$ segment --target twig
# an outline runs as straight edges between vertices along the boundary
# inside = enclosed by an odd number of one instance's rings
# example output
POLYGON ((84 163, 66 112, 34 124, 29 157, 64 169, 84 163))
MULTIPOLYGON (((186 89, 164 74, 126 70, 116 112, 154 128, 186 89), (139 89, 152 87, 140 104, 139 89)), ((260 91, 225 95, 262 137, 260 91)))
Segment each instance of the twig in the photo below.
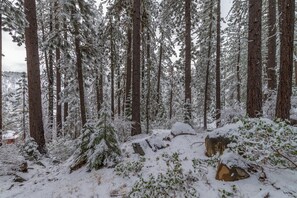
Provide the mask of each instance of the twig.
POLYGON ((290 162, 297 168, 297 164, 290 159, 286 156, 280 152, 276 149, 272 147, 271 147, 273 151, 277 153, 290 162))
POLYGON ((201 145, 205 143, 206 142, 195 142, 190 145, 193 146, 195 144, 200 144, 201 145))

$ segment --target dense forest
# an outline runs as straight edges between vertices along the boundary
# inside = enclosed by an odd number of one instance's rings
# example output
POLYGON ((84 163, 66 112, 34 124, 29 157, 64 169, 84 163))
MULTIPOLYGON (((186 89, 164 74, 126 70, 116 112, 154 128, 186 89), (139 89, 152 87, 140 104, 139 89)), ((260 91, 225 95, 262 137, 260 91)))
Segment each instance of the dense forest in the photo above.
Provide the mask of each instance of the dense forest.
MULTIPOLYGON (((191 130, 202 133, 224 127, 240 121, 248 132, 253 126, 270 131, 266 127, 275 125, 260 119, 268 119, 279 126, 285 126, 291 130, 283 141, 296 140, 296 131, 293 125, 297 124, 297 73, 295 19, 295 0, 233 0, 231 8, 226 17, 222 16, 221 8, 227 0, 107 0, 103 1, 87 0, 1 0, 0 11, 0 54, 2 54, 2 31, 9 32, 13 41, 26 47, 27 73, 20 75, 14 94, 7 96, 0 76, 0 139, 2 131, 11 130, 19 132, 24 140, 35 145, 40 154, 48 155, 54 141, 75 141, 78 149, 71 157, 70 172, 78 170, 87 163, 89 170, 118 164, 123 153, 121 145, 142 135, 152 135, 156 129, 169 129, 177 123, 184 124, 181 129, 192 128, 172 136, 188 135, 191 130)), ((269 148, 296 170, 296 142, 277 150, 274 144, 269 148), (283 152, 290 152, 286 156, 283 152)), ((245 138, 251 138, 242 133, 237 140, 245 149, 245 138)), ((134 151, 142 155, 142 149, 134 145, 134 151)), ((180 197, 196 196, 188 192, 180 197)), ((2 56, 0 57, 0 73, 2 73, 2 56)), ((261 141, 271 135, 264 132, 267 136, 260 137, 261 141)), ((205 140, 206 147, 208 142, 209 135, 205 140)), ((173 158, 173 165, 179 167, 173 158)), ((234 149, 242 156, 242 151, 234 149)), ((260 141, 258 136, 254 141, 260 141)))

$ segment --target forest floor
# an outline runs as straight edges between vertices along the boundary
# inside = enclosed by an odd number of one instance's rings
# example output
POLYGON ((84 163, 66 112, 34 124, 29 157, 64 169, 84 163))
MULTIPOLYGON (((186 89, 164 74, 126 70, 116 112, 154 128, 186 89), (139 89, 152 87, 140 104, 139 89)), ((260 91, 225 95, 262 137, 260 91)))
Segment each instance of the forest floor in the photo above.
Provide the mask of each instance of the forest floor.
MULTIPOLYGON (((185 197, 185 194, 178 193, 178 185, 185 185, 185 191, 194 190, 190 197, 214 198, 219 197, 267 198, 269 197, 276 198, 297 197, 297 170, 275 168, 268 166, 263 166, 267 178, 261 182, 257 174, 253 174, 248 178, 243 180, 232 182, 226 182, 215 180, 217 162, 215 162, 215 158, 207 158, 205 155, 205 149, 204 140, 208 133, 202 132, 194 135, 179 135, 167 141, 163 149, 153 151, 150 147, 144 147, 145 153, 144 157, 134 153, 132 146, 132 142, 142 142, 148 136, 144 135, 133 138, 122 144, 123 158, 122 162, 116 167, 89 171, 84 167, 74 172, 70 173, 69 168, 70 159, 58 163, 53 157, 43 157, 38 161, 28 161, 28 173, 17 172, 12 168, 9 169, 14 160, 18 161, 21 157, 16 145, 6 145, 0 148, 0 198, 56 198, 61 197, 65 198, 80 197, 84 198, 93 197, 105 198, 112 197, 145 197, 142 191, 136 191, 145 185, 147 189, 156 190, 161 190, 155 187, 158 184, 163 185, 174 176, 176 169, 180 170, 178 177, 182 182, 170 183, 163 190, 167 191, 174 190, 174 196, 163 195, 163 197, 185 197), (22 182, 15 182, 16 175, 21 177, 26 180, 22 182), (151 182, 144 183, 138 182, 141 181, 140 176, 151 182), (193 162, 201 161, 194 169, 193 162), (134 189, 135 194, 129 194, 134 189), (135 186, 136 182, 140 185, 135 186)), ((158 141, 170 136, 171 130, 154 130, 152 139, 158 146, 158 141)), ((149 197, 162 197, 162 194, 152 195, 149 197)))

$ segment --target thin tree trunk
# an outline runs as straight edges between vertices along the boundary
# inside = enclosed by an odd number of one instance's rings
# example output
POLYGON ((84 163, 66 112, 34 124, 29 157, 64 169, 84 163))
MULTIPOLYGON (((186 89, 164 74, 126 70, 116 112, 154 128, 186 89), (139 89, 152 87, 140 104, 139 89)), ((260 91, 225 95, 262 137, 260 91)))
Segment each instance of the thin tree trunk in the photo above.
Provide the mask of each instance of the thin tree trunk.
POLYGON ((114 110, 114 72, 115 66, 114 61, 115 63, 114 54, 115 56, 114 51, 113 31, 113 27, 112 20, 110 20, 110 48, 111 52, 110 56, 111 66, 111 107, 112 117, 114 118, 115 113, 114 110))
POLYGON ((171 75, 170 82, 170 90, 169 105, 169 118, 171 121, 173 114, 173 89, 174 83, 173 84, 174 79, 173 81, 174 75, 173 77, 174 73, 174 69, 173 64, 170 68, 170 77, 171 75))
POLYGON ((133 76, 132 97, 132 123, 133 121, 131 134, 132 136, 134 135, 141 134, 141 129, 140 110, 141 112, 140 105, 140 99, 141 95, 140 90, 140 80, 141 82, 140 73, 140 9, 141 1, 139 0, 134 0, 133 11, 133 76))
POLYGON ((128 38, 127 53, 126 74, 126 87, 125 94, 126 92, 125 103, 125 113, 126 117, 129 117, 131 113, 131 109, 130 111, 131 105, 131 82, 132 78, 131 73, 132 75, 132 69, 131 65, 132 61, 131 56, 132 38, 132 31, 130 27, 129 25, 127 34, 128 38))
POLYGON ((146 132, 149 133, 150 119, 150 101, 151 91, 150 93, 151 85, 151 81, 150 83, 151 77, 151 61, 150 52, 151 48, 150 43, 150 35, 148 31, 147 34, 147 88, 146 105, 146 132))
POLYGON ((26 86, 25 81, 26 75, 25 71, 22 76, 23 80, 22 78, 22 108, 23 106, 22 111, 22 119, 23 135, 23 139, 25 142, 26 138, 26 111, 25 107, 26 103, 26 86))
POLYGON ((2 15, 0 12, 0 146, 2 146, 2 127, 3 129, 2 124, 2 15))
POLYGON ((283 120, 290 119, 291 100, 292 90, 292 83, 293 61, 294 25, 295 11, 295 0, 283 0, 279 1, 280 13, 281 13, 280 18, 280 32, 281 30, 280 40, 281 44, 280 49, 280 70, 278 90, 277 96, 276 109, 276 117, 283 120))
POLYGON ((159 57, 158 71, 157 78, 157 107, 155 113, 156 111, 155 115, 157 116, 159 108, 160 108, 160 106, 161 86, 160 87, 161 81, 162 66, 163 50, 163 32, 161 36, 161 37, 159 57))
MULTIPOLYGON (((63 111, 63 122, 66 122, 67 121, 68 113, 68 102, 64 102, 63 111)), ((63 23, 64 30, 64 34, 63 36, 65 41, 63 42, 68 42, 67 26, 67 22, 65 17, 63 23)), ((66 73, 64 75, 64 90, 67 86, 68 88, 68 81, 66 73)), ((65 54, 67 54, 67 49, 64 49, 65 54)))
MULTIPOLYGON (((57 88, 56 93, 56 125, 57 137, 59 137, 63 134, 61 134, 62 120, 62 110, 60 100, 61 100, 60 96, 61 92, 61 78, 60 67, 60 63, 61 53, 59 48, 61 43, 60 38, 58 38, 58 46, 56 49, 56 90, 57 88)), ((60 28, 59 25, 59 20, 57 16, 55 19, 56 25, 55 23, 55 28, 58 33, 60 28)), ((59 0, 55 1, 55 11, 56 17, 59 10, 58 6, 58 1, 59 0)))
POLYGON ((272 90, 276 90, 277 86, 276 73, 276 0, 269 0, 268 2, 269 6, 268 17, 269 38, 268 43, 267 72, 268 82, 268 89, 272 90))
POLYGON ((241 101, 241 86, 240 69, 241 52, 241 34, 240 36, 241 28, 241 17, 238 24, 238 30, 237 34, 238 38, 238 43, 237 62, 236 67, 237 83, 237 100, 240 105, 241 101))
POLYGON ((221 18, 221 7, 220 9, 221 4, 221 0, 218 0, 217 11, 217 36, 216 61, 216 126, 219 127, 221 122, 220 120, 221 118, 221 83, 220 85, 221 78, 221 74, 220 70, 221 68, 221 63, 220 59, 221 55, 221 24, 220 26, 221 18))
POLYGON ((185 30, 185 120, 186 122, 190 122, 191 118, 191 72, 191 0, 185 0, 185 21, 186 25, 185 30))
POLYGON ((209 77, 210 70, 211 56, 211 52, 212 34, 212 29, 213 21, 212 23, 213 11, 213 0, 211 0, 211 2, 210 9, 211 9, 210 13, 210 17, 211 21, 209 25, 209 30, 208 35, 209 39, 208 48, 207 59, 206 76, 204 99, 204 126, 203 124, 205 131, 207 128, 207 114, 208 104, 207 106, 208 100, 208 95, 209 77))
POLYGON ((261 57, 261 24, 262 4, 262 0, 249 0, 249 16, 248 47, 248 68, 247 91, 247 115, 252 118, 262 116, 262 67, 261 62, 262 64, 261 57))
POLYGON ((36 4, 35 0, 24 0, 24 7, 26 18, 30 25, 25 28, 25 39, 27 59, 28 88, 29 90, 29 112, 30 130, 30 134, 32 138, 34 138, 38 145, 38 149, 40 153, 45 153, 45 144, 44 131, 42 117, 42 105, 41 96, 40 73, 39 63, 38 42, 37 28, 36 9, 36 4))
POLYGON ((117 71, 117 90, 118 94, 117 95, 117 110, 118 116, 121 116, 121 98, 122 94, 121 87, 121 79, 120 74, 121 70, 120 68, 120 64, 118 64, 117 71))
MULTIPOLYGON (((53 50, 51 49, 49 49, 48 54, 48 74, 47 72, 48 78, 48 97, 49 95, 48 104, 48 128, 52 134, 53 125, 54 121, 54 113, 53 115, 54 107, 54 75, 53 68, 54 62, 53 55, 54 57, 53 50)), ((53 31, 53 19, 52 4, 50 3, 51 8, 50 9, 50 17, 49 30, 51 34, 53 31)))

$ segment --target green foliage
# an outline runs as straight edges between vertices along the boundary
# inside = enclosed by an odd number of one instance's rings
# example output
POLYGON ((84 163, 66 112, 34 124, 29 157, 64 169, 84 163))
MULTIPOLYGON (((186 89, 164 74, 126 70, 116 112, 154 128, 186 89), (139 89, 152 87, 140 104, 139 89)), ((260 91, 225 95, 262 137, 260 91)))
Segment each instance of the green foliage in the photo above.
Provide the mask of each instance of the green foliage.
POLYGON ((141 177, 140 180, 135 183, 130 193, 130 197, 144 197, 148 198, 153 197, 167 198, 172 197, 199 197, 199 194, 193 186, 193 184, 197 179, 191 172, 185 173, 184 172, 178 153, 173 153, 173 156, 164 155, 163 157, 165 160, 167 166, 167 170, 165 174, 160 173, 156 176, 151 174, 147 179, 141 177))
POLYGON ((250 160, 258 163, 269 164, 280 167, 292 167, 292 164, 282 156, 281 157, 280 153, 286 156, 296 162, 297 156, 297 131, 295 127, 290 126, 284 122, 275 122, 265 119, 242 119, 243 126, 239 128, 239 134, 234 136, 233 139, 236 143, 228 145, 230 149, 240 154, 244 157, 250 160))
POLYGON ((98 169, 104 166, 112 167, 119 162, 119 158, 121 155, 121 151, 119 147, 118 139, 112 122, 111 115, 107 107, 107 104, 104 103, 100 112, 100 118, 97 124, 93 124, 89 123, 83 130, 83 135, 82 133, 80 145, 79 153, 71 167, 72 170, 76 170, 77 168, 81 167, 82 163, 87 163, 89 169, 98 169))
POLYGON ((228 191, 229 190, 221 189, 217 190, 219 191, 219 195, 221 198, 225 198, 229 197, 233 198, 234 197, 239 197, 238 190, 236 185, 232 185, 232 189, 228 191))
POLYGON ((118 176, 119 175, 125 177, 130 177, 130 175, 135 175, 141 171, 144 165, 145 159, 146 158, 141 157, 139 161, 134 161, 125 163, 121 163, 116 166, 114 170, 118 176))
POLYGON ((31 138, 27 138, 27 139, 23 145, 21 145, 20 151, 25 158, 32 161, 34 160, 38 160, 40 157, 41 156, 37 148, 38 148, 38 145, 33 138, 29 137, 31 138))

